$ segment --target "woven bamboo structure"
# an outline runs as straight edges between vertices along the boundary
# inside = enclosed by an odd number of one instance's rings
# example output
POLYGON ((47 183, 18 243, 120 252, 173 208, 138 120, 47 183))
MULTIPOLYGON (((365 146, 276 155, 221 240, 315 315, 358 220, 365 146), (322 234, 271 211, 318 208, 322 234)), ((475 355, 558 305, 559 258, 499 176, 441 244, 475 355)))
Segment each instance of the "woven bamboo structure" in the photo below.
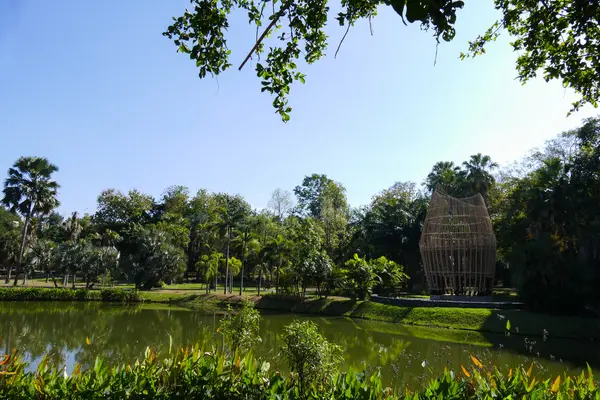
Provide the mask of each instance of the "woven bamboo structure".
POLYGON ((496 241, 488 211, 483 198, 480 194, 466 198, 454 198, 449 195, 439 186, 432 195, 420 241, 420 249, 429 290, 431 295, 451 295, 460 296, 491 295, 494 278, 496 254, 496 241))

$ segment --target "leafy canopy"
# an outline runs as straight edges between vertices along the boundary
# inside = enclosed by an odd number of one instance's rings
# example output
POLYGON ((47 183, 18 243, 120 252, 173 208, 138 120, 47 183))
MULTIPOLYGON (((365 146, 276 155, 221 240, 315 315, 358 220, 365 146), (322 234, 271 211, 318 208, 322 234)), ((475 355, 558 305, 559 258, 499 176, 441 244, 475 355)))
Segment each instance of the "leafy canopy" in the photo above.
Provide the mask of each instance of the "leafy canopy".
MULTIPOLYGON (((215 76, 232 66, 225 31, 230 28, 228 17, 237 9, 246 11, 250 25, 256 26, 256 42, 240 66, 240 70, 254 53, 259 57, 255 71, 261 80, 262 90, 274 95, 273 106, 284 122, 289 120, 292 108, 288 105, 289 86, 295 81, 305 82, 305 75, 298 70, 297 63, 302 55, 307 65, 324 58, 329 42, 324 30, 329 18, 329 6, 327 0, 189 0, 193 7, 175 20, 163 34, 173 41, 179 52, 186 54, 197 64, 200 79, 209 74, 215 76), (264 60, 259 58, 265 51, 265 38, 276 33, 278 42, 270 41, 264 60)), ((518 78, 524 83, 541 71, 545 80, 560 79, 565 86, 574 89, 582 97, 572 105, 574 111, 587 102, 597 106, 600 60, 596 56, 600 38, 600 3, 580 0, 494 0, 494 5, 502 14, 502 18, 494 23, 486 32, 469 43, 469 52, 460 54, 463 59, 485 53, 485 45, 496 39, 502 31, 506 31, 516 39, 511 44, 519 56, 517 62, 518 78)), ((346 33, 360 19, 373 19, 380 5, 391 6, 404 24, 419 22, 424 30, 432 30, 436 41, 451 41, 454 37, 458 10, 464 7, 465 1, 445 0, 341 0, 341 10, 335 18, 340 26, 346 26, 346 33)))

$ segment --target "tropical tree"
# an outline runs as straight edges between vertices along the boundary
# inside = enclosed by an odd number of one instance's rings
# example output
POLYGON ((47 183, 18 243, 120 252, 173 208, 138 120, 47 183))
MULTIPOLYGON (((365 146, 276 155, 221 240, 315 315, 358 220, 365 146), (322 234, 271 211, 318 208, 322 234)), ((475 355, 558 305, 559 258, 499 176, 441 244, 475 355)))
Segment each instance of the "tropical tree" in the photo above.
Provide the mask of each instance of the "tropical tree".
POLYGON ((209 293, 210 289, 210 283, 214 278, 214 287, 216 291, 217 285, 217 280, 219 268, 221 263, 224 258, 223 254, 218 252, 213 252, 209 255, 202 255, 197 262, 198 271, 202 271, 203 277, 206 284, 206 293, 209 293))
POLYGON ((480 193, 487 200, 487 194, 496 181, 490 172, 490 171, 498 167, 498 164, 492 161, 488 155, 483 155, 480 153, 471 156, 469 161, 462 162, 465 172, 465 180, 472 194, 480 193))
POLYGON ((77 212, 73 212, 70 218, 62 223, 62 228, 64 231, 65 236, 67 241, 77 241, 83 229, 82 225, 77 212))
POLYGON ((183 272, 185 268, 185 263, 183 250, 171 244, 168 240, 167 235, 163 232, 155 230, 143 229, 136 236, 135 247, 135 251, 130 253, 127 264, 127 271, 129 276, 138 288, 150 289, 162 281, 180 276, 183 272))
MULTIPOLYGON (((256 74, 261 80, 262 90, 274 95, 273 106, 284 122, 289 120, 291 109, 287 101, 293 81, 305 82, 305 75, 297 70, 301 54, 309 65, 325 56, 330 35, 325 33, 325 27, 334 17, 338 24, 346 27, 346 33, 360 20, 372 20, 378 13, 380 5, 390 6, 399 15, 398 24, 417 22, 427 30, 431 30, 437 42, 454 40, 458 13, 465 5, 465 1, 445 0, 354 0, 342 1, 338 12, 334 15, 325 3, 294 0, 282 2, 266 0, 258 2, 235 1, 223 3, 204 0, 192 0, 192 7, 176 18, 163 34, 173 41, 178 51, 190 58, 199 69, 200 78, 219 75, 230 67, 230 47, 224 34, 230 27, 230 14, 240 9, 249 16, 249 21, 256 31, 263 30, 239 66, 240 70, 255 53, 259 58, 256 67, 256 74), (277 37, 278 41, 265 45, 264 40, 268 37, 277 37)), ((494 40, 505 30, 513 37, 512 47, 518 54, 516 65, 518 79, 523 83, 540 74, 547 80, 557 79, 582 97, 572 105, 574 111, 587 102, 595 106, 600 98, 600 60, 591 56, 596 53, 600 34, 597 22, 600 11, 600 3, 593 1, 575 1, 553 0, 536 1, 522 0, 493 0, 500 17, 489 29, 469 43, 468 51, 460 54, 463 59, 484 54, 486 45, 494 40)))
POLYGON ((58 287, 54 274, 54 271, 57 266, 59 259, 56 244, 47 240, 41 239, 34 242, 24 258, 25 275, 29 272, 37 270, 47 272, 52 278, 55 287, 58 287))
POLYGON ((344 271, 345 279, 354 298, 365 299, 369 297, 372 292, 373 287, 381 281, 377 274, 374 267, 364 258, 359 257, 356 253, 353 258, 347 261, 346 262, 344 271))
POLYGON ((225 193, 216 194, 216 201, 218 209, 219 220, 218 225, 220 227, 221 235, 224 239, 225 243, 225 257, 226 257, 224 294, 227 294, 229 271, 230 248, 232 237, 232 231, 246 218, 250 215, 251 210, 249 205, 241 196, 237 195, 233 196, 225 193))
POLYGON ((8 171, 9 178, 5 179, 2 203, 7 206, 14 212, 21 214, 24 218, 21 240, 17 261, 17 268, 14 283, 16 285, 19 277, 26 245, 26 241, 31 221, 34 216, 41 216, 49 214, 59 203, 56 197, 59 186, 57 182, 52 179, 52 175, 58 171, 58 167, 42 157, 20 157, 8 171))
MULTIPOLYGON (((189 241, 187 250, 188 262, 188 271, 192 271, 202 256, 209 256, 211 252, 217 250, 218 234, 218 211, 215 196, 210 194, 206 190, 202 189, 190 200, 190 209, 187 217, 189 221, 189 241)), ((199 281, 202 269, 196 269, 197 273, 196 279, 199 281)))
POLYGON ((9 274, 15 263, 17 261, 19 249, 19 241, 21 229, 20 230, 21 221, 15 214, 8 211, 2 207, 0 207, 0 268, 5 269, 7 282, 9 281, 9 274))
POLYGON ((234 257, 230 257, 229 262, 229 271, 230 275, 229 284, 229 293, 233 293, 233 278, 241 272, 242 266, 242 261, 234 257))
POLYGON ((377 293, 386 295, 394 292, 395 287, 400 284, 408 281, 409 277, 404 271, 404 267, 393 261, 389 260, 382 256, 373 260, 369 260, 368 263, 373 266, 375 272, 379 278, 379 283, 377 286, 381 290, 377 293))
POLYGON ((425 180, 425 186, 429 192, 433 192, 440 184, 449 194, 456 195, 462 191, 460 179, 461 178, 460 171, 461 173, 460 167, 455 165, 454 162, 448 161, 440 161, 435 164, 425 180))
POLYGON ((112 276, 118 265, 120 255, 117 249, 113 247, 98 247, 90 245, 80 246, 80 247, 84 254, 84 261, 82 264, 80 269, 82 278, 86 284, 86 288, 92 288, 101 275, 109 273, 112 276))
POLYGON ((280 272, 285 260, 290 254, 292 249, 293 243, 282 235, 278 234, 276 237, 272 238, 265 251, 270 255, 270 259, 275 263, 276 270, 275 285, 276 290, 276 294, 279 294, 280 288, 279 286, 280 272))
POLYGON ((239 293, 241 297, 243 292, 245 268, 249 253, 254 255, 258 254, 260 246, 259 242, 256 238, 256 233, 252 230, 256 225, 255 217, 249 217, 241 224, 240 228, 235 231, 235 236, 233 240, 234 245, 241 257, 241 264, 240 287, 239 293))

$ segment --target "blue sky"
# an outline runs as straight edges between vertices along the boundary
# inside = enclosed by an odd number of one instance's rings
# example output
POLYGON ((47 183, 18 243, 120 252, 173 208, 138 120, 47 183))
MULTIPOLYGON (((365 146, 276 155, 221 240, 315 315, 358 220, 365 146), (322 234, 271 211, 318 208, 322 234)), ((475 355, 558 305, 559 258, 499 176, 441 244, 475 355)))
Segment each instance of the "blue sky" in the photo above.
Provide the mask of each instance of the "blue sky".
POLYGON ((217 79, 199 80, 193 61, 175 51, 175 46, 161 34, 175 15, 180 15, 188 4, 186 0, 141 0, 89 2, 76 1, 2 0, 0 6, 0 169, 5 170, 21 155, 43 155, 59 166, 61 212, 94 212, 99 191, 113 187, 124 191, 135 188, 158 198, 165 187, 175 184, 187 185, 194 193, 198 188, 242 194, 255 207, 265 207, 274 188, 293 189, 307 173, 324 173, 345 185, 350 203, 355 206, 367 203, 372 195, 400 180, 421 182, 436 161, 444 160, 459 162, 480 151, 501 164, 520 158, 530 149, 563 130, 577 126, 583 118, 597 114, 589 107, 570 117, 565 117, 575 96, 558 82, 546 83, 540 79, 523 86, 515 80, 514 57, 506 37, 489 47, 487 56, 462 62, 457 55, 467 47, 467 41, 485 30, 497 17, 490 0, 469 2, 458 18, 456 39, 451 43, 441 43, 434 67, 435 42, 430 33, 421 31, 417 25, 404 26, 394 11, 382 8, 370 35, 368 23, 360 23, 351 30, 336 60, 332 56, 344 31, 334 23, 328 29, 331 40, 327 58, 303 69, 307 76, 306 84, 294 86, 289 100, 294 110, 291 121, 285 125, 273 111, 269 95, 262 92, 251 61, 241 73, 236 69, 254 42, 254 31, 240 14, 234 18, 228 35, 234 67, 217 79))

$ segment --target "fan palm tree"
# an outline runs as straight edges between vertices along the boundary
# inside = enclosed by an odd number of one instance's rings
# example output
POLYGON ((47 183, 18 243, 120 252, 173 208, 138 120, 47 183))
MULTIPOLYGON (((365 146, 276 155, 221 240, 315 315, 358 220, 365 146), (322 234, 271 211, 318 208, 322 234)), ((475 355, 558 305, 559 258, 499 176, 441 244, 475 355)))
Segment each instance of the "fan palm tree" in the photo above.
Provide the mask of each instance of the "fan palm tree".
POLYGON ((57 191, 60 186, 56 181, 52 180, 52 174, 58 171, 58 167, 50 162, 47 158, 39 157, 20 157, 8 171, 8 177, 5 181, 4 186, 2 203, 11 208, 12 212, 17 212, 25 218, 17 262, 17 268, 14 285, 17 285, 19 274, 22 267, 23 256, 26 245, 26 240, 31 220, 34 216, 41 216, 49 214, 51 210, 58 206, 57 191))
POLYGON ((54 273, 54 269, 57 264, 57 250, 56 246, 53 242, 46 240, 36 240, 32 246, 25 259, 27 266, 32 270, 45 270, 48 275, 52 277, 53 283, 56 289, 58 286, 54 273))
POLYGON ((457 189, 457 179, 460 172, 460 168, 450 161, 440 161, 435 164, 425 180, 425 185, 430 192, 434 191, 439 184, 447 190, 453 191, 457 189))
POLYGON ((71 217, 62 223, 62 227, 64 231, 67 241, 77 241, 83 229, 78 217, 78 213, 76 211, 72 213, 71 217))
POLYGON ((498 167, 498 164, 492 161, 488 155, 483 155, 479 153, 471 156, 469 161, 462 162, 466 176, 466 180, 470 186, 470 188, 474 194, 479 192, 486 200, 489 189, 494 185, 495 181, 494 177, 491 175, 490 171, 498 167))

